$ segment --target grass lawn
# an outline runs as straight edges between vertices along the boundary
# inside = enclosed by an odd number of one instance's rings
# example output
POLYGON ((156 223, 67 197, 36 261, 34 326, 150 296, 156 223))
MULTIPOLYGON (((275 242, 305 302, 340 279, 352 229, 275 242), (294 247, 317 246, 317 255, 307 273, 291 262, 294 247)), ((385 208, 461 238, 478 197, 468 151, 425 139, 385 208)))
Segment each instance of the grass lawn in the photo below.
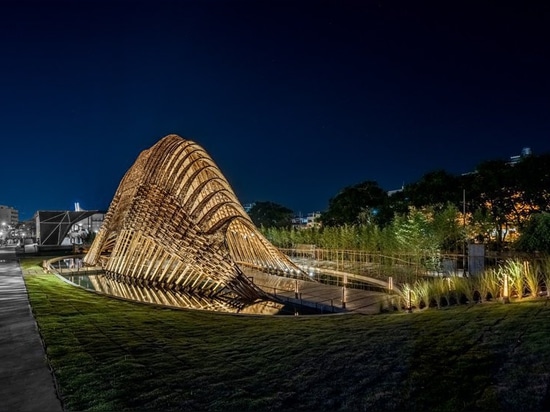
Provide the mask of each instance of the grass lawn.
POLYGON ((39 274, 37 262, 21 260, 32 308, 46 346, 47 355, 55 374, 66 410, 122 411, 126 410, 181 411, 399 411, 550 410, 548 387, 550 380, 550 306, 545 298, 507 304, 489 303, 418 312, 371 315, 338 315, 287 317, 231 315, 197 311, 175 310, 116 300, 70 286, 52 275, 39 274))

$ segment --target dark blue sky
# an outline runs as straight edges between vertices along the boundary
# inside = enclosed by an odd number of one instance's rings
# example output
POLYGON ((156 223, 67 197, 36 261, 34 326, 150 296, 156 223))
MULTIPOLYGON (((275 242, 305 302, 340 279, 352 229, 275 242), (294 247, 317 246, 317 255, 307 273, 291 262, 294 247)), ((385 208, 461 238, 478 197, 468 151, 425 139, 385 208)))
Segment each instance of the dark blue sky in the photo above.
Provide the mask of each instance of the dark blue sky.
POLYGON ((388 191, 414 181, 429 171, 443 169, 456 174, 472 170, 481 161, 518 155, 523 147, 531 147, 534 153, 550 153, 550 6, 541 1, 494 2, 482 1, 238 1, 26 1, 0 2, 0 125, 2 164, 1 204, 19 208, 21 219, 31 218, 36 210, 71 209, 76 201, 85 209, 107 209, 121 178, 140 153, 167 134, 175 133, 200 143, 214 159, 243 203, 271 200, 303 213, 326 209, 329 199, 344 187, 372 179, 388 191))

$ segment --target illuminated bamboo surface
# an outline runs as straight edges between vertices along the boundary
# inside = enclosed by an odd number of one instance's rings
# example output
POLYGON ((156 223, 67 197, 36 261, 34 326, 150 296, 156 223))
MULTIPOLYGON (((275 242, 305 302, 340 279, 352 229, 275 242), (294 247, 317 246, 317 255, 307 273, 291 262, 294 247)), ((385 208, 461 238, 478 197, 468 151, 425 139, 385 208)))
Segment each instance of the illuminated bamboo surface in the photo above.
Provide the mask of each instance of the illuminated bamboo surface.
POLYGON ((187 293, 185 291, 143 286, 134 283, 120 282, 114 277, 107 274, 96 274, 89 276, 65 276, 69 281, 76 284, 109 296, 113 296, 133 301, 149 303, 177 308, 182 308, 232 313, 251 314, 278 314, 283 308, 284 304, 268 300, 245 303, 237 298, 218 295, 211 298, 203 295, 187 293), (86 278, 83 285, 81 278, 86 278))
POLYGON ((253 301, 261 297, 263 293, 244 274, 239 265, 245 265, 303 279, 308 277, 259 232, 245 211, 222 173, 204 149, 194 142, 175 135, 167 135, 148 150, 143 151, 121 181, 105 217, 104 222, 84 260, 87 265, 101 264, 106 271, 132 282, 144 283, 211 296, 226 294, 228 290, 243 299, 253 301))

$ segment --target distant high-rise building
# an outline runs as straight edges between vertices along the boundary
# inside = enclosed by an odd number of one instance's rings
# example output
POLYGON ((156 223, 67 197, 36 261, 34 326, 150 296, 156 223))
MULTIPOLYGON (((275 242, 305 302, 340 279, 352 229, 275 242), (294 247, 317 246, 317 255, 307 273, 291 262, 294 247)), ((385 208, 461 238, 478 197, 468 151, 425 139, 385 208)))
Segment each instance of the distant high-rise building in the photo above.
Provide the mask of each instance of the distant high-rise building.
POLYGON ((17 210, 12 207, 1 205, 0 206, 0 223, 3 227, 8 225, 14 227, 19 223, 19 217, 18 210, 17 210))
POLYGON ((521 150, 521 154, 512 156, 510 158, 509 164, 512 165, 516 164, 517 163, 523 159, 532 155, 532 153, 531 148, 527 147, 525 147, 521 150))
POLYGON ((251 202, 253 203, 247 203, 242 205, 244 209, 248 214, 252 208, 253 206, 254 208, 255 202, 251 202))
MULTIPOLYGON (((512 166, 516 164, 522 160, 532 155, 532 149, 528 147, 524 147, 519 155, 516 155, 510 156, 509 160, 507 164, 512 166)), ((478 170, 474 170, 474 171, 467 172, 460 174, 463 176, 476 174, 478 170)))
POLYGON ((307 228, 320 227, 321 223, 317 220, 321 217, 321 212, 317 211, 306 214, 308 216, 304 216, 300 213, 292 218, 292 226, 296 229, 303 229, 307 228))
POLYGON ((321 216, 321 212, 317 211, 315 212, 308 213, 306 226, 309 228, 314 227, 320 227, 321 225, 319 221, 318 220, 321 216))

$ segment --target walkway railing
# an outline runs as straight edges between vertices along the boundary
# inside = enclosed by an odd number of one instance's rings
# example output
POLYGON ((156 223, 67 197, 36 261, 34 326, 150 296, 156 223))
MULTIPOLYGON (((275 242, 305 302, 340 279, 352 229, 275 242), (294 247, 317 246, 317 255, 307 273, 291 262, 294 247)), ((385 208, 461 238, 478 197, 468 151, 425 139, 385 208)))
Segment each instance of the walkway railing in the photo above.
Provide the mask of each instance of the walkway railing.
POLYGON ((308 248, 281 248, 280 250, 288 256, 304 270, 314 272, 318 270, 325 272, 329 271, 344 272, 372 279, 376 279, 388 284, 390 278, 396 283, 410 283, 422 277, 435 276, 461 276, 464 272, 464 259, 462 254, 442 254, 437 256, 404 254, 387 255, 356 250, 324 249, 312 247, 308 248))
POLYGON ((85 275, 90 274, 103 273, 103 268, 96 266, 84 266, 82 260, 84 256, 82 253, 77 255, 71 255, 53 258, 43 261, 43 269, 46 271, 51 273, 64 274, 68 273, 73 274, 80 274, 85 275))

